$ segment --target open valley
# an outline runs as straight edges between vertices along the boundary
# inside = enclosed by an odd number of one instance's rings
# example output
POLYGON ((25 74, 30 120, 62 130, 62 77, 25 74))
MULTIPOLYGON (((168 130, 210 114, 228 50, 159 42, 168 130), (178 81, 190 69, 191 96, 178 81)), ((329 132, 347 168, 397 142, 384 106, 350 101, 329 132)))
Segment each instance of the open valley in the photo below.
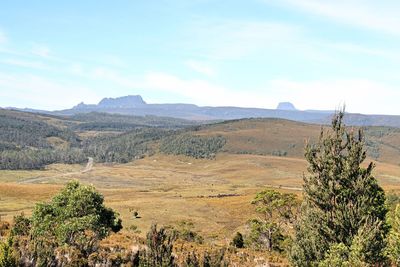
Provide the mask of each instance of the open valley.
MULTIPOLYGON (((82 172, 86 165, 70 165, 56 164, 48 166, 45 170, 16 171, 8 170, 0 171, 0 213, 3 220, 12 220, 13 216, 21 213, 30 214, 36 202, 48 200, 70 179, 78 179, 86 184, 92 184, 104 194, 106 203, 120 213, 123 220, 124 228, 128 229, 133 225, 137 226, 143 236, 153 222, 163 225, 176 225, 183 221, 193 222, 196 231, 209 241, 221 244, 229 243, 232 233, 239 231, 246 232, 246 224, 248 219, 255 215, 251 202, 257 192, 269 187, 301 196, 302 177, 306 171, 306 161, 299 158, 253 155, 238 155, 222 153, 214 159, 195 159, 183 156, 156 155, 124 164, 95 164, 90 171, 82 172), (137 210, 140 218, 133 218, 131 210, 137 210)), ((400 166, 377 161, 374 173, 380 184, 387 192, 400 192, 400 166)))

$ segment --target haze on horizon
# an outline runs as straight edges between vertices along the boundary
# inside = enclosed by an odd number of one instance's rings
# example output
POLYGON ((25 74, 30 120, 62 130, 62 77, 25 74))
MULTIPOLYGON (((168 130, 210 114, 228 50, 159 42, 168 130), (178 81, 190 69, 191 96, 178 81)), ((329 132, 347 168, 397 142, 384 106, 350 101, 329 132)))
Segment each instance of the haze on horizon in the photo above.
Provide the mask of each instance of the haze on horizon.
POLYGON ((105 97, 117 97, 127 95, 140 95, 149 103, 190 103, 202 106, 230 106, 275 108, 279 102, 290 101, 300 110, 310 109, 331 110, 346 102, 348 112, 400 115, 399 65, 400 61, 400 1, 346 0, 329 1, 317 0, 262 0, 240 1, 193 0, 133 1, 52 1, 28 2, 19 0, 3 3, 0 12, 0 107, 24 107, 53 110, 69 108, 83 101, 90 104, 96 103, 105 97))

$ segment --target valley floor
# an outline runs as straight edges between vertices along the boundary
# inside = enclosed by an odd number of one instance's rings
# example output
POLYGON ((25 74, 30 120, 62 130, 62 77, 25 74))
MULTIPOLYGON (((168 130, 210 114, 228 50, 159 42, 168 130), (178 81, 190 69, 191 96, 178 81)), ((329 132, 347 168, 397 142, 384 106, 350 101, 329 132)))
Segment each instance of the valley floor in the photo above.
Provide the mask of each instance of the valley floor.
MULTIPOLYGON (((144 236, 153 221, 161 225, 173 225, 183 221, 192 221, 196 230, 209 241, 224 244, 230 241, 233 234, 237 231, 245 231, 246 222, 255 215, 251 202, 257 192, 267 187, 274 187, 301 195, 302 176, 306 171, 306 160, 283 157, 244 155, 221 154, 214 160, 197 160, 192 158, 160 155, 149 157, 126 164, 94 164, 89 171, 82 165, 52 165, 41 171, 0 171, 0 214, 2 220, 12 220, 13 216, 22 213, 29 214, 37 201, 47 201, 69 180, 78 179, 84 183, 93 185, 105 195, 106 204, 121 214, 125 229, 135 224, 144 236), (136 209, 139 213, 139 218, 133 218, 132 213, 136 209)), ((386 191, 400 191, 400 166, 378 162, 374 173, 386 191)))

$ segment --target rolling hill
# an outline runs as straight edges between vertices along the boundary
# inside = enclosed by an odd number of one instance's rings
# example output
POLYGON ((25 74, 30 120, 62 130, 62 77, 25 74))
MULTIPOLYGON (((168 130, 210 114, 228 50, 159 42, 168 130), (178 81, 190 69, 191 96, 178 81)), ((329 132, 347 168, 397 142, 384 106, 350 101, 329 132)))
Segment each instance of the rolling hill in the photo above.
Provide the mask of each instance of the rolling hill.
MULTIPOLYGON (((13 166, 13 168, 43 168, 46 164, 57 163, 76 163, 85 162, 88 157, 92 157, 98 162, 115 162, 124 163, 140 158, 160 153, 178 155, 183 155, 202 158, 213 158, 217 153, 238 154, 265 155, 295 158, 303 158, 305 141, 314 142, 319 135, 321 126, 317 125, 275 118, 243 119, 204 124, 180 119, 152 116, 132 116, 94 112, 78 114, 71 116, 36 114, 27 112, 4 110, 0 110, 0 148, 2 155, 2 168, 10 168, 4 166, 13 166), (24 164, 15 166, 10 163, 28 161, 34 158, 44 158, 33 164, 24 164)), ((364 127, 368 156, 374 160, 398 165, 400 156, 400 129, 392 127, 371 127, 364 127)))

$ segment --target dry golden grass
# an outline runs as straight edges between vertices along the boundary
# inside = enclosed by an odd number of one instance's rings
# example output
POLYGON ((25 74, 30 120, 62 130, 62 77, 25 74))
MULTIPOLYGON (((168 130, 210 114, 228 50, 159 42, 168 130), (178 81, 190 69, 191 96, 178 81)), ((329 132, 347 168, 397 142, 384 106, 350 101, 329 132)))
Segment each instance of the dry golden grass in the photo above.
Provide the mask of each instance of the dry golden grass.
MULTIPOLYGON (((219 124, 210 125, 195 133, 202 135, 223 135, 227 140, 224 150, 230 153, 242 153, 249 152, 255 154, 262 154, 269 155, 279 151, 286 151, 288 157, 304 158, 304 147, 307 140, 312 143, 316 141, 320 134, 321 126, 314 124, 309 124, 286 120, 278 119, 250 119, 246 120, 231 121, 219 124)), ((379 157, 377 159, 381 162, 391 163, 396 165, 400 163, 400 130, 395 128, 381 127, 370 127, 365 131, 368 143, 373 143, 378 152, 379 157)), ((329 126, 323 126, 324 129, 329 129, 329 126)), ((370 146, 371 152, 374 150, 370 146)), ((358 129, 355 126, 354 130, 358 129)))
MULTIPOLYGON (((84 183, 95 185, 105 196, 106 203, 121 214, 125 228, 136 225, 143 236, 153 222, 163 225, 174 225, 183 220, 194 222, 195 229, 208 241, 227 245, 236 231, 246 231, 246 221, 256 215, 250 202, 257 192, 270 186, 301 195, 302 174, 306 172, 306 161, 298 158, 246 155, 219 154, 215 160, 200 160, 184 157, 158 155, 146 158, 127 164, 109 165, 96 163, 90 172, 81 173, 82 165, 54 165, 42 171, 0 171, 0 215, 10 221, 12 216, 23 211, 28 214, 35 202, 47 200, 59 190, 61 185, 72 179, 78 179, 84 183), (140 218, 133 218, 132 214, 134 210, 138 210, 140 218)), ((377 163, 375 174, 382 186, 388 190, 400 190, 400 166, 385 163, 377 163)))
POLYGON ((199 131, 199 134, 206 135, 213 135, 217 134, 222 135, 228 139, 224 149, 230 152, 234 152, 249 151, 261 154, 270 154, 274 151, 283 150, 287 152, 289 157, 297 157, 302 158, 304 154, 304 145, 307 140, 315 141, 320 132, 320 126, 279 119, 261 119, 257 120, 242 120, 226 123, 213 125, 203 130, 199 131))

